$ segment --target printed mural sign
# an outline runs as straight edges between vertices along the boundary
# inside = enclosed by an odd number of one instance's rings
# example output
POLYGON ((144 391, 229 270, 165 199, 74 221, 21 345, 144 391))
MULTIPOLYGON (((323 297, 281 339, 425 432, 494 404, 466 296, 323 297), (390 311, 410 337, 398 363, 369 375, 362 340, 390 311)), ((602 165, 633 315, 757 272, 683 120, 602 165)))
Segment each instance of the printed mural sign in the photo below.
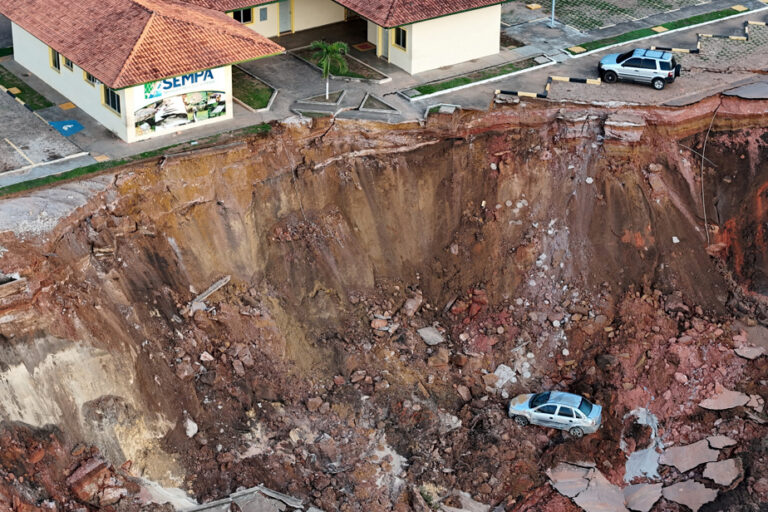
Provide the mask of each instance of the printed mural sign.
POLYGON ((225 68, 216 68, 145 84, 141 87, 136 87, 134 99, 138 107, 134 114, 136 135, 141 136, 160 130, 169 130, 188 124, 206 121, 226 114, 226 93, 227 85, 225 68))

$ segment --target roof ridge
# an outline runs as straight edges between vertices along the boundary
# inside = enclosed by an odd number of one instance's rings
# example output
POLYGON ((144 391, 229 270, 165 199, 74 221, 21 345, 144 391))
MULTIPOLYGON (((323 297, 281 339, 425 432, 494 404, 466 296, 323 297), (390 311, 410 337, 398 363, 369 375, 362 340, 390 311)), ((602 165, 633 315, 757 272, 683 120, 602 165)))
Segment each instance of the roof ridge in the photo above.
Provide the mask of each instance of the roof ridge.
POLYGON ((138 50, 148 31, 151 24, 157 15, 154 11, 148 9, 142 4, 135 0, 131 0, 136 4, 146 9, 150 16, 139 36, 134 43, 129 54, 118 72, 114 78, 113 83, 119 83, 120 79, 128 67, 138 50))
MULTIPOLYGON (((391 0, 390 6, 387 13, 384 18, 385 23, 388 25, 391 23, 390 19, 395 8, 395 4, 398 0, 391 0)), ((392 28, 390 27, 385 27, 388 28, 392 28)))

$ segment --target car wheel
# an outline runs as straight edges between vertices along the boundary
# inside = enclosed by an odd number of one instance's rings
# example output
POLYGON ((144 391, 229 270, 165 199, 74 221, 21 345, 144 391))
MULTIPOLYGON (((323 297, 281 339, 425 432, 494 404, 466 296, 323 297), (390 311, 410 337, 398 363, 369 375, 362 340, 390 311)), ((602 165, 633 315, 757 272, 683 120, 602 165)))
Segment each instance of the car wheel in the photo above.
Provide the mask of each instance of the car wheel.
POLYGON ((522 416, 515 416, 514 420, 519 426, 523 427, 529 424, 529 423, 528 419, 522 416))
POLYGON ((615 83, 618 81, 618 77, 616 73, 616 72, 610 70, 605 72, 603 77, 603 81, 607 83, 615 83))
POLYGON ((577 439, 579 439, 583 437, 584 433, 582 429, 578 427, 573 427, 569 430, 569 434, 573 437, 577 439))
POLYGON ((662 90, 665 86, 665 80, 661 78, 657 78, 653 79, 652 84, 653 88, 657 90, 662 90))

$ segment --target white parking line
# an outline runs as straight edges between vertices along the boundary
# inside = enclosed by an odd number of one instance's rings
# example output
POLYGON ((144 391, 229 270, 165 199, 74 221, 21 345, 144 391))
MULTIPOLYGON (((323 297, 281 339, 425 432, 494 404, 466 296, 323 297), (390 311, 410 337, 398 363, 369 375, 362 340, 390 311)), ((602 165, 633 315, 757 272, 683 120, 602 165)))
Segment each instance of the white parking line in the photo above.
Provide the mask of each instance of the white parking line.
POLYGON ((4 138, 4 140, 26 160, 32 165, 35 165, 34 161, 31 160, 24 152, 11 142, 8 138, 4 138))

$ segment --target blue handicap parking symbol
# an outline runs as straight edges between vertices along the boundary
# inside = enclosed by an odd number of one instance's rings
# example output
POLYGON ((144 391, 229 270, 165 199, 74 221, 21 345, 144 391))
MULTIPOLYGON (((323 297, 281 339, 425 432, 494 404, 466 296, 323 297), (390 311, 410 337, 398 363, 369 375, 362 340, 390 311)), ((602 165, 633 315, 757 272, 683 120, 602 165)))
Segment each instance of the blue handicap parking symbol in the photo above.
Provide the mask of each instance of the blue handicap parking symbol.
POLYGON ((60 133, 64 136, 70 136, 79 132, 83 130, 84 128, 82 124, 75 120, 70 120, 68 121, 51 121, 50 124, 60 133))

